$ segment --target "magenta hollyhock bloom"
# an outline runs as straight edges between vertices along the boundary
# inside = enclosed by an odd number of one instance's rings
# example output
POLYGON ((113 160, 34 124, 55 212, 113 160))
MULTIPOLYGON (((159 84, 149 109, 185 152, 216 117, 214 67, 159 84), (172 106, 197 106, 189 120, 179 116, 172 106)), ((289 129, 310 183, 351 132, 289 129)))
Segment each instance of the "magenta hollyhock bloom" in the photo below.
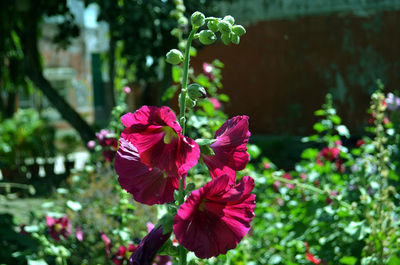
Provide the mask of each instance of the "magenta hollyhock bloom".
POLYGON ((167 107, 143 106, 134 113, 125 114, 121 119, 122 122, 126 127, 121 134, 121 137, 127 140, 137 148, 141 162, 151 168, 157 168, 163 171, 170 177, 181 178, 186 177, 188 170, 197 164, 200 154, 200 149, 195 141, 181 134, 182 130, 176 119, 175 115, 171 109, 167 107))
POLYGON ((49 233, 52 238, 58 241, 60 240, 60 236, 62 236, 66 239, 71 233, 71 224, 69 218, 66 216, 59 218, 55 218, 48 216, 46 216, 46 221, 49 229, 49 233))
POLYGON ((134 252, 132 254, 129 260, 131 265, 152 265, 155 258, 157 252, 164 244, 170 237, 171 233, 163 233, 163 229, 161 225, 156 228, 153 228, 141 241, 134 252))
POLYGON ((226 174, 232 177, 232 183, 235 183, 236 179, 236 172, 244 169, 249 160, 249 156, 246 146, 249 140, 250 134, 248 127, 248 116, 237 116, 228 120, 216 131, 215 136, 216 141, 209 146, 214 151, 215 155, 204 155, 202 156, 205 163, 210 171, 211 176, 214 177, 226 174))
POLYGON ((194 252, 197 257, 202 258, 209 258, 220 254, 224 254, 229 250, 235 248, 236 246, 250 229, 250 223, 254 216, 255 200, 255 195, 250 193, 254 187, 254 179, 245 175, 237 185, 231 185, 231 177, 227 175, 222 175, 214 179, 198 190, 193 191, 186 200, 180 207, 174 219, 173 231, 179 243, 189 250, 194 252))
POLYGON ((221 103, 217 100, 219 99, 213 98, 209 98, 209 101, 212 103, 215 110, 219 110, 221 107, 221 103))
POLYGON ((120 147, 117 153, 114 164, 116 172, 119 176, 118 180, 122 188, 133 195, 133 198, 138 202, 149 205, 166 203, 174 200, 174 191, 179 189, 179 182, 178 178, 165 176, 161 169, 155 167, 150 168, 141 162, 138 151, 133 144, 123 138, 120 138, 120 147))

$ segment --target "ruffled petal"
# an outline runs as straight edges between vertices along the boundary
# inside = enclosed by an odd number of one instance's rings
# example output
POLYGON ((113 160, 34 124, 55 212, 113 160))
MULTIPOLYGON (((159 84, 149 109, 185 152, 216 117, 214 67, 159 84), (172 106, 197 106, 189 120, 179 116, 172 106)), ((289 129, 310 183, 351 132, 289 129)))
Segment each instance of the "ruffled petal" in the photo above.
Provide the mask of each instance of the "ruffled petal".
POLYGON ((123 138, 120 138, 120 146, 114 163, 115 169, 119 177, 118 179, 122 188, 123 188, 133 195, 133 198, 138 202, 150 205, 155 204, 161 204, 175 200, 173 197, 174 190, 179 189, 179 180, 175 178, 166 177, 160 169, 156 168, 151 169, 141 162, 136 148, 129 142, 123 138))
POLYGON ((169 107, 160 107, 144 106, 133 114, 129 113, 123 116, 121 120, 125 126, 129 126, 122 132, 121 136, 133 144, 137 148, 141 162, 151 168, 155 167, 165 171, 168 176, 178 178, 185 177, 190 168, 197 164, 200 154, 199 146, 192 139, 185 137, 181 134, 181 128, 176 119, 175 115, 169 107))
POLYGON ((211 176, 214 178, 223 174, 227 174, 231 176, 234 184, 236 172, 244 169, 249 160, 249 156, 246 146, 249 140, 250 134, 248 127, 248 116, 237 116, 225 122, 217 131, 215 135, 216 141, 210 146, 216 155, 209 156, 203 156, 203 159, 210 171, 211 176))
POLYGON ((250 222, 254 216, 255 200, 255 195, 250 193, 254 186, 254 182, 252 178, 248 177, 243 177, 240 183, 235 186, 230 185, 230 176, 224 175, 214 179, 198 190, 192 192, 187 199, 180 207, 174 219, 173 231, 179 243, 189 250, 194 252, 197 257, 202 258, 209 258, 221 254, 225 254, 228 250, 236 247, 236 246, 250 229, 250 222))

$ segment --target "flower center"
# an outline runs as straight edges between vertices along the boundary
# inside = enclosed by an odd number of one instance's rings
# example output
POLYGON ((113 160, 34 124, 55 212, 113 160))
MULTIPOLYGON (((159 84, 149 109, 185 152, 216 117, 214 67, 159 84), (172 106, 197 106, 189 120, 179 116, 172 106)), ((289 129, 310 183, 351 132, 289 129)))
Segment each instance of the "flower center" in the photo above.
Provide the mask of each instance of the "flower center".
POLYGON ((203 212, 205 209, 205 205, 206 201, 204 198, 200 203, 198 209, 203 212))
POLYGON ((55 224, 54 228, 56 232, 60 232, 62 229, 62 228, 61 224, 57 223, 58 224, 55 224))
POLYGON ((171 127, 167 126, 163 126, 162 130, 163 130, 165 134, 163 140, 165 144, 167 144, 171 143, 173 139, 177 138, 177 134, 171 127))

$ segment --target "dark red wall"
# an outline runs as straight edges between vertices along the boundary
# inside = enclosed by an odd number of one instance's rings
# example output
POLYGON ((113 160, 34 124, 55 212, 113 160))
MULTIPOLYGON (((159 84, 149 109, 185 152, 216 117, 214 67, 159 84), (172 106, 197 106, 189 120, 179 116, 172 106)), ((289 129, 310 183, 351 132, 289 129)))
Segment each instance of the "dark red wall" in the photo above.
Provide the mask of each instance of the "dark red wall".
POLYGON ((337 100, 335 102, 344 121, 351 129, 360 131, 361 126, 367 120, 365 112, 369 102, 368 88, 374 87, 376 78, 382 78, 389 90, 398 89, 400 82, 400 12, 389 12, 365 17, 346 15, 315 16, 288 20, 263 21, 247 27, 247 34, 243 36, 240 45, 225 46, 220 43, 200 49, 197 57, 192 59, 192 65, 200 72, 202 62, 210 62, 216 57, 225 63, 223 74, 223 92, 231 96, 231 103, 226 109, 230 116, 245 114, 251 116, 251 132, 276 134, 287 133, 302 134, 311 132, 312 125, 315 120, 313 112, 320 107, 327 92, 336 87, 336 71, 340 72, 348 89, 342 103, 337 100))

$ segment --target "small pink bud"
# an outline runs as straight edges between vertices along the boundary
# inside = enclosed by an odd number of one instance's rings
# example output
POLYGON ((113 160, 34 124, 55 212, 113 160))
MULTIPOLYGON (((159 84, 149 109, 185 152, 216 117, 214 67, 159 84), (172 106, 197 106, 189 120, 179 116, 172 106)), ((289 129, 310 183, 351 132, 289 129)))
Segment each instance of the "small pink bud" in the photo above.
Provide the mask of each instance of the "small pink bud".
POLYGON ((131 88, 129 86, 125 86, 123 89, 123 90, 125 94, 129 94, 131 92, 131 88))
POLYGON ((91 140, 87 143, 87 147, 91 150, 93 150, 95 148, 96 144, 94 140, 91 140))

